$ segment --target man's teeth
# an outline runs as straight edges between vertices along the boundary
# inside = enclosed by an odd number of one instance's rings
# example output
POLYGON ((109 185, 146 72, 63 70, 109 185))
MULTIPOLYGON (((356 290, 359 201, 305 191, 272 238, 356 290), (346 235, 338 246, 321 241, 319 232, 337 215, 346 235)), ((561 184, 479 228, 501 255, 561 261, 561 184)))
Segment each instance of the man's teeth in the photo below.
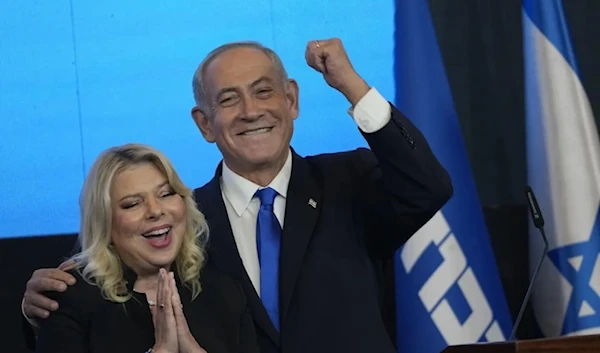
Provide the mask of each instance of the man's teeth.
POLYGON ((269 127, 265 128, 263 128, 252 130, 246 131, 241 134, 243 135, 253 135, 258 134, 265 133, 271 130, 271 128, 269 127))
POLYGON ((142 235, 145 237, 161 236, 164 235, 169 232, 171 228, 169 227, 167 228, 160 229, 145 233, 142 235))

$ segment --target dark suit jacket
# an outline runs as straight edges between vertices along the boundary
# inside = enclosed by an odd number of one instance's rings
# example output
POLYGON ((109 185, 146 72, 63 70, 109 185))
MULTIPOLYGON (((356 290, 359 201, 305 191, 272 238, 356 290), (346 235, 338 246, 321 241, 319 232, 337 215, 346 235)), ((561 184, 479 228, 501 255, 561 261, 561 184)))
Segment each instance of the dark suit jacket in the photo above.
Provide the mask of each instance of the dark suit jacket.
POLYGON ((263 353, 282 352, 286 353, 395 352, 394 345, 386 330, 381 311, 381 295, 376 268, 378 262, 389 257, 442 207, 452 195, 453 189, 448 174, 432 153, 422 134, 393 106, 392 119, 383 129, 371 134, 363 134, 372 150, 360 149, 343 153, 327 154, 303 158, 294 153, 291 178, 288 190, 280 258, 280 304, 281 332, 277 332, 270 320, 246 273, 236 247, 220 188, 221 167, 207 185, 195 190, 195 197, 211 228, 209 255, 216 266, 241 281, 257 328, 258 339, 263 353))
MULTIPOLYGON (((122 305, 103 299, 98 288, 84 281, 77 272, 71 271, 78 281, 63 293, 46 293, 61 304, 58 311, 52 313, 48 319, 39 320, 41 326, 37 342, 36 352, 45 353, 108 353, 143 353, 154 345, 154 331, 151 313, 144 294, 134 293, 134 297, 122 305)), ((202 292, 191 302, 191 291, 181 285, 178 286, 189 328, 199 344, 210 353, 258 353, 258 348, 254 328, 245 297, 239 283, 207 264, 201 273, 202 292)), ((126 271, 129 289, 132 292, 136 276, 131 270, 126 271)))

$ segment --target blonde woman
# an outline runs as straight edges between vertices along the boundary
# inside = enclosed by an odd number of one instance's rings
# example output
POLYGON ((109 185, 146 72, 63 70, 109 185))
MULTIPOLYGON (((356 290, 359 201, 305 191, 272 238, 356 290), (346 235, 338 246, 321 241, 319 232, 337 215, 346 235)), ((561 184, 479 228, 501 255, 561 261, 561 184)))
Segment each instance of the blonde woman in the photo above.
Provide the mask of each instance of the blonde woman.
POLYGON ((59 303, 59 309, 49 317, 39 321, 40 328, 36 351, 44 353, 123 352, 185 353, 258 352, 254 328, 241 287, 231 279, 210 266, 205 260, 204 246, 208 237, 208 228, 203 214, 197 209, 190 190, 181 181, 169 160, 160 152, 148 146, 136 144, 130 144, 106 150, 98 157, 85 181, 80 199, 81 225, 79 236, 81 251, 71 258, 75 264, 70 273, 78 280, 64 292, 50 292, 45 294, 59 303))

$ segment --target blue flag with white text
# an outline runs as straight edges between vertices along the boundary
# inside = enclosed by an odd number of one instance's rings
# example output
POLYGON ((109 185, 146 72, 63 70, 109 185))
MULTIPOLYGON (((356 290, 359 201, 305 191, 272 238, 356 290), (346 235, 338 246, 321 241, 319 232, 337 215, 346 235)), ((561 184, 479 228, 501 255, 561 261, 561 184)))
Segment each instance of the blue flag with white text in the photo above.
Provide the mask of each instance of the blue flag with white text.
POLYGON ((424 134, 436 155, 449 173, 454 187, 454 197, 398 251, 395 261, 398 351, 402 353, 437 353, 450 345, 497 341, 504 341, 510 335, 511 320, 469 164, 451 94, 430 14, 427 0, 396 0, 396 55, 395 60, 396 104, 424 134))
MULTIPOLYGON (((544 216, 549 245, 549 252, 534 288, 533 305, 535 316, 541 332, 547 337, 582 334, 600 333, 600 228, 598 215, 600 203, 600 147, 598 133, 589 102, 582 85, 561 2, 557 0, 525 0, 522 7, 527 125, 528 180, 537 196, 539 205, 544 216)), ((543 244, 537 230, 530 224, 530 259, 534 262, 540 258, 543 244)))

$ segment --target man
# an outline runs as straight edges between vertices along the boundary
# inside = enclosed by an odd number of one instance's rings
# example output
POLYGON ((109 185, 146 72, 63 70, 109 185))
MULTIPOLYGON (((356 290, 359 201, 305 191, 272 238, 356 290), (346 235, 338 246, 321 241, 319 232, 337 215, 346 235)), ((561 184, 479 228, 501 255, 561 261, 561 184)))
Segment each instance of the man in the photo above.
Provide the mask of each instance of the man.
MULTIPOLYGON (((394 347, 383 323, 375 265, 392 254, 445 204, 453 192, 449 176, 432 153, 423 136, 408 119, 363 80, 353 68, 339 39, 308 42, 305 56, 308 65, 320 72, 327 83, 345 96, 351 105, 350 113, 371 148, 302 158, 290 148, 294 120, 299 116, 298 84, 288 77, 278 56, 271 50, 253 42, 227 44, 209 54, 194 75, 193 88, 197 106, 192 109, 192 117, 206 140, 217 145, 224 158, 210 183, 195 191, 196 200, 207 218, 211 231, 209 261, 241 282, 249 301, 262 352, 395 352, 394 347)), ((24 312, 28 317, 43 318, 58 305, 39 294, 48 290, 64 290, 70 278, 59 270, 37 270, 28 283, 24 298, 24 312)))

